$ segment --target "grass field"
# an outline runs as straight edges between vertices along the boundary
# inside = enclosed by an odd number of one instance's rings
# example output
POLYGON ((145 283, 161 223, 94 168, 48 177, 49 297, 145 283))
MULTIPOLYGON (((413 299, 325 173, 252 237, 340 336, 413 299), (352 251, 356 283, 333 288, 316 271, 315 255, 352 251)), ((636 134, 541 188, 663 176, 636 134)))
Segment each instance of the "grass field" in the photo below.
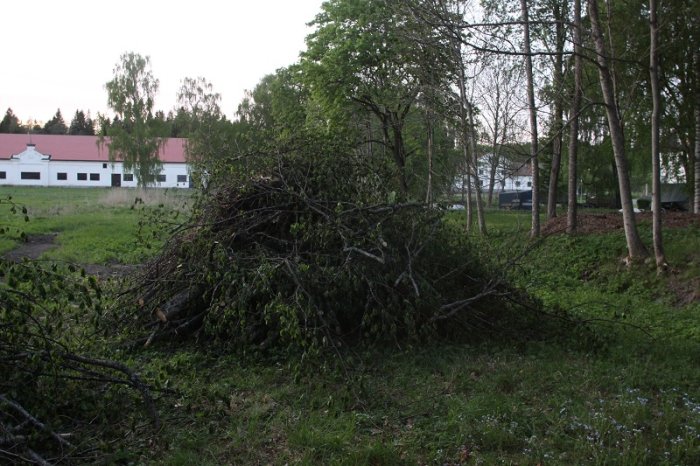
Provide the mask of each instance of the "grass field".
MULTIPOLYGON (((515 262, 510 274, 512 281, 540 299, 549 311, 563 310, 589 323, 584 327, 565 326, 558 337, 491 341, 472 346, 441 343, 347 351, 339 365, 325 368, 322 361, 299 370, 296 361, 287 361, 271 355, 231 353, 224 345, 199 342, 177 346, 157 346, 119 356, 155 385, 164 389, 157 403, 165 426, 155 437, 142 427, 141 414, 127 415, 122 424, 114 426, 121 437, 104 447, 113 454, 106 463, 184 465, 196 464, 483 465, 700 465, 700 304, 695 297, 700 273, 700 229, 693 227, 665 231, 666 247, 672 272, 658 278, 651 264, 628 270, 620 265, 625 243, 620 232, 575 237, 553 236, 535 244, 527 242, 529 213, 489 211, 487 220, 492 233, 485 239, 474 238, 474 246, 485 256, 508 262, 527 248, 531 250, 515 262)), ((85 262, 136 261, 149 251, 134 249, 135 233, 147 212, 132 208, 134 191, 2 189, 0 195, 28 207, 29 223, 4 208, 0 221, 33 233, 58 232, 59 247, 46 256, 85 262)), ((164 200, 148 199, 146 205, 156 209, 164 200)), ((450 213, 449 220, 459 225, 462 213, 450 213)), ((650 242, 649 226, 641 226, 643 237, 650 242)))
MULTIPOLYGON (((521 260, 513 270, 513 281, 542 299, 549 309, 561 308, 589 322, 587 331, 574 331, 555 341, 491 341, 477 346, 431 345, 370 351, 347 356, 347 368, 298 375, 285 363, 191 349, 148 354, 152 377, 175 385, 181 390, 171 409, 163 446, 143 458, 163 464, 362 464, 381 465, 404 464, 498 464, 691 465, 700 463, 700 307, 697 301, 684 304, 680 284, 698 275, 700 230, 692 228, 667 232, 667 249, 675 270, 668 278, 658 278, 650 265, 630 272, 618 264, 624 253, 624 238, 618 233, 575 238, 556 236, 544 241, 521 260)), ((529 214, 491 211, 488 219, 493 232, 488 239, 475 241, 485 255, 510 258, 526 247, 529 214)), ((649 240, 648 227, 642 227, 643 235, 649 240)))
MULTIPOLYGON (((155 218, 153 214, 162 206, 172 209, 183 209, 189 197, 188 191, 165 190, 103 189, 7 187, 3 185, 0 189, 0 224, 7 229, 9 234, 0 236, 0 255, 17 246, 22 241, 21 232, 30 235, 56 233, 57 246, 44 254, 42 258, 88 264, 123 263, 138 263, 153 252, 138 234, 147 235, 154 226, 150 222, 155 218), (22 211, 26 208, 26 219, 22 211), (14 205, 15 213, 11 212, 14 205)), ((151 247, 158 247, 157 240, 151 247)))

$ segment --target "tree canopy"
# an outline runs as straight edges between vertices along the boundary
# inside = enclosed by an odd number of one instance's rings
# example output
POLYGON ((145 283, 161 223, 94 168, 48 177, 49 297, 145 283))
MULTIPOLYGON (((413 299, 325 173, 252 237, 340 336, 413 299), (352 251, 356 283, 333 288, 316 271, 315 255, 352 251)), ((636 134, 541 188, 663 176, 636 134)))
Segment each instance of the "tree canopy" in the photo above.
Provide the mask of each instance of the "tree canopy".
POLYGON ((11 108, 8 108, 3 118, 0 122, 0 133, 20 133, 24 132, 24 129, 20 122, 18 118, 14 113, 11 108))
POLYGON ((147 186, 154 183, 161 168, 161 163, 158 157, 163 141, 153 123, 153 110, 155 96, 158 90, 159 82, 153 75, 150 68, 150 59, 133 52, 129 52, 122 55, 119 62, 114 69, 114 78, 105 85, 108 93, 108 104, 120 121, 119 125, 112 124, 105 132, 110 139, 108 146, 110 159, 114 161, 123 161, 125 170, 134 172, 140 186, 147 186))
POLYGON ((44 125, 43 129, 43 133, 48 134, 58 135, 62 135, 67 134, 68 130, 62 115, 60 109, 58 109, 55 115, 44 125))
POLYGON ((88 116, 81 110, 76 110, 75 114, 68 129, 68 134, 73 135, 95 135, 95 129, 93 120, 88 116))

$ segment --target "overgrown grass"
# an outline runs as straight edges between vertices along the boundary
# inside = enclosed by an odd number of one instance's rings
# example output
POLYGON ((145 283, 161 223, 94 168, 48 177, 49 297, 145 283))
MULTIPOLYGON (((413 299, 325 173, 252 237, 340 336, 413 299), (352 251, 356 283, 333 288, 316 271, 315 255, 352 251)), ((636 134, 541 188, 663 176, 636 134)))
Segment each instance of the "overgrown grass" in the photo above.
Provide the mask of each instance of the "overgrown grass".
MULTIPOLYGON (((700 272, 700 232, 696 227, 665 231, 666 250, 674 271, 666 277, 657 277, 652 263, 629 271, 618 262, 624 254, 624 239, 620 233, 576 237, 553 236, 535 244, 528 241, 529 213, 489 211, 490 237, 474 242, 482 253, 506 263, 518 257, 509 275, 513 281, 539 298, 548 309, 563 309, 589 322, 587 331, 573 331, 557 341, 494 341, 475 346, 439 344, 343 353, 343 362, 334 367, 297 369, 296 364, 267 355, 230 354, 224 346, 199 342, 117 355, 139 369, 142 376, 165 390, 159 400, 164 427, 151 442, 142 427, 134 433, 125 422, 114 428, 123 430, 123 440, 104 446, 114 454, 107 461, 172 465, 199 464, 318 464, 357 465, 470 464, 571 465, 700 465, 700 304, 682 299, 700 272)), ((129 254, 141 214, 130 209, 131 198, 105 200, 103 190, 56 190, 53 199, 31 199, 37 195, 32 189, 12 191, 15 201, 29 206, 30 223, 9 215, 1 221, 23 226, 31 233, 58 231, 62 250, 68 255, 108 260, 129 254)), ((459 223, 464 212, 456 212, 449 220, 459 223)), ((135 412, 132 423, 139 425, 144 417, 135 412)), ((649 229, 643 225, 642 234, 649 245, 649 229)))
POLYGON ((111 262, 126 263, 139 263, 161 244, 153 233, 157 227, 157 222, 170 213, 185 210, 190 193, 186 191, 152 189, 148 190, 120 189, 115 188, 101 189, 14 187, 0 187, 0 199, 4 200, 0 207, 0 225, 9 229, 9 234, 0 237, 0 255, 17 246, 23 239, 21 233, 29 235, 56 233, 56 247, 45 253, 41 258, 89 264, 102 264, 111 262), (11 213, 12 203, 20 208, 26 208, 27 223, 23 214, 11 213))
MULTIPOLYGON (((206 347, 148 354, 150 375, 178 388, 178 398, 167 401, 172 422, 167 421, 161 448, 142 457, 160 464, 184 464, 194 459, 203 464, 497 464, 700 465, 700 346, 699 303, 682 303, 678 297, 678 282, 696 277, 700 236, 697 227, 666 231, 667 253, 675 271, 668 277, 657 277, 652 264, 629 271, 618 262, 624 254, 624 238, 618 233, 576 237, 554 236, 532 245, 527 238, 529 214, 490 211, 491 236, 478 244, 484 253, 508 259, 531 247, 511 271, 511 279, 541 299, 548 309, 562 308, 587 321, 591 331, 574 332, 560 341, 492 342, 477 346, 431 345, 345 355, 345 367, 298 375, 288 363, 207 352, 206 347)), ((641 231, 648 241, 649 231, 644 225, 641 231)))
POLYGON ((161 365, 157 369, 182 389, 177 398, 169 400, 171 420, 163 433, 161 449, 147 457, 162 464, 180 464, 194 457, 204 464, 606 464, 695 464, 700 458, 700 446, 697 435, 700 422, 696 375, 687 380, 681 368, 647 356, 598 356, 540 343, 517 349, 498 344, 475 347, 435 346, 381 354, 374 353, 354 362, 350 376, 324 372, 295 379, 286 366, 269 363, 242 362, 233 357, 184 352, 176 358, 186 369, 177 370, 158 354, 150 356, 161 365), (195 378, 190 371, 197 366, 195 378))

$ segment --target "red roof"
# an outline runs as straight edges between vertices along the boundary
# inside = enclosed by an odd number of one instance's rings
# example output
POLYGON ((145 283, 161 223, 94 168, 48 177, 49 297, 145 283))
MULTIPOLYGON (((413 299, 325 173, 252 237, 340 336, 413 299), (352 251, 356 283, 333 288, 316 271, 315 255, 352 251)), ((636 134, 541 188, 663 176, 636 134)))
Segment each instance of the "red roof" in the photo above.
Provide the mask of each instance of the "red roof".
MULTIPOLYGON (((0 134, 0 159, 8 159, 25 151, 28 144, 34 144, 37 151, 42 154, 51 156, 52 161, 94 161, 105 162, 109 161, 108 150, 109 138, 105 138, 105 146, 100 146, 99 137, 95 136, 23 134, 0 134)), ((159 154, 160 160, 165 163, 184 163, 186 138, 168 138, 159 154)))

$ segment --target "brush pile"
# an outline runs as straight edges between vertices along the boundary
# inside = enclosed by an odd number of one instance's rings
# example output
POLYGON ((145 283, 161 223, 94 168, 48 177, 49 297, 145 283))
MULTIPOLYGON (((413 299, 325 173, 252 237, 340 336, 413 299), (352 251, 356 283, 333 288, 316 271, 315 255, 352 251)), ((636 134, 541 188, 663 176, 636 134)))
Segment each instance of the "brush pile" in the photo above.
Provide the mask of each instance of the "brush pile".
POLYGON ((444 222, 444 213, 421 204, 389 202, 395 196, 384 187, 376 169, 350 156, 344 157, 318 147, 313 150, 291 151, 270 158, 263 176, 234 177, 211 192, 192 220, 144 270, 129 301, 136 302, 141 345, 194 334, 199 338, 223 340, 245 348, 302 348, 336 347, 357 341, 381 343, 439 336, 475 337, 496 329, 498 320, 512 309, 501 296, 509 291, 500 274, 480 263, 462 232, 444 222))

